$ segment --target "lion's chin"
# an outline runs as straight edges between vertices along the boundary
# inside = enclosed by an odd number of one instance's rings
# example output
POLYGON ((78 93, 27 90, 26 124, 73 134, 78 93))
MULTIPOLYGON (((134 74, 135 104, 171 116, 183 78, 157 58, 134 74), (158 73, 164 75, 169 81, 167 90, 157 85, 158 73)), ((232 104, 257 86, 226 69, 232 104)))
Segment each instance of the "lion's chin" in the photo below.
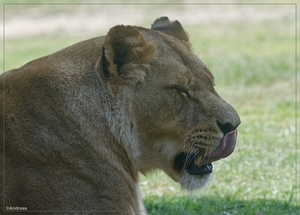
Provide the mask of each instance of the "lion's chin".
POLYGON ((176 181, 180 183, 183 189, 190 191, 196 190, 201 188, 209 181, 211 174, 213 171, 213 164, 209 163, 202 162, 202 165, 197 165, 196 156, 189 156, 185 153, 181 153, 174 157, 173 163, 174 171, 175 175, 177 175, 176 179, 178 179, 176 181))
POLYGON ((192 175, 187 172, 188 171, 183 171, 180 176, 179 179, 179 183, 180 183, 182 188, 187 190, 190 191, 194 191, 199 189, 205 186, 211 177, 211 174, 199 175, 192 175))

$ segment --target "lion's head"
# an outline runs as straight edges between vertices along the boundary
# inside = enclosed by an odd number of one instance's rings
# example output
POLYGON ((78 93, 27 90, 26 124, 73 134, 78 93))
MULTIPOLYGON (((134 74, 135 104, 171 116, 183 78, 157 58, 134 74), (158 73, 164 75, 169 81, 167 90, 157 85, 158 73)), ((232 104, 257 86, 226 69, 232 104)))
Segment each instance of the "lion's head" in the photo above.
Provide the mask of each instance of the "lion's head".
POLYGON ((143 173, 156 169, 162 169, 174 180, 181 183, 182 187, 190 190, 199 188, 204 185, 212 171, 212 162, 228 156, 232 153, 235 147, 237 127, 240 123, 239 117, 235 110, 218 95, 214 88, 214 77, 201 60, 192 53, 187 35, 178 21, 172 22, 166 17, 162 17, 154 22, 151 30, 138 27, 124 26, 117 26, 111 29, 106 37, 102 61, 103 75, 112 96, 117 101, 122 101, 117 105, 111 105, 110 110, 120 106, 119 113, 111 114, 112 119, 111 127, 121 141, 126 143, 134 168, 143 173))
POLYGON ((18 69, 12 70, 0 76, 1 92, 0 102, 4 108, 1 113, 4 120, 0 126, 5 135, 0 136, 5 147, 4 159, 0 158, 5 174, 0 179, 5 181, 5 196, 0 196, 0 207, 25 206, 31 211, 46 210, 73 211, 77 209, 87 211, 115 211, 119 214, 144 214, 144 209, 137 184, 138 172, 145 173, 152 170, 161 169, 188 190, 200 188, 208 179, 212 170, 211 163, 231 154, 235 148, 236 136, 236 129, 240 122, 239 116, 231 106, 221 99, 214 89, 214 78, 201 60, 192 53, 187 35, 178 21, 172 22, 165 17, 155 20, 152 29, 130 26, 117 26, 112 28, 106 36, 94 38, 74 45, 48 56, 33 61, 18 69))

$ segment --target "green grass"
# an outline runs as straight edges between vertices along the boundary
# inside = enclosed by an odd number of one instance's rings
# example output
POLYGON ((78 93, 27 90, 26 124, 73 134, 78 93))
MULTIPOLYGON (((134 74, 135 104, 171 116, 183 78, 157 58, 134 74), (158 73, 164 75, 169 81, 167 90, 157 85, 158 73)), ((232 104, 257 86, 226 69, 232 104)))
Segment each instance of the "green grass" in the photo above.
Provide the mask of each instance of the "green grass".
MULTIPOLYGON (((174 182, 163 173, 159 172, 140 177, 142 194, 148 214, 173 214, 188 215, 192 214, 213 215, 271 215, 300 214, 300 188, 296 181, 296 152, 296 145, 295 140, 297 128, 294 121, 300 117, 295 115, 295 95, 296 85, 295 74, 295 34, 293 26, 293 20, 282 20, 275 23, 265 22, 250 22, 242 23, 238 21, 231 23, 197 26, 187 26, 186 28, 190 33, 193 50, 214 74, 217 90, 224 99, 233 105, 240 115, 242 123, 239 129, 238 141, 236 151, 229 157, 214 164, 214 176, 206 188, 201 191, 191 194, 181 190, 178 184, 174 182)), ((79 41, 84 38, 68 38, 56 37, 38 38, 32 40, 22 39, 6 40, 5 65, 6 70, 18 67, 31 60, 53 52, 79 41)))
POLYGON ((6 39, 4 46, 5 51, 4 54, 4 70, 6 71, 20 67, 32 60, 51 54, 73 44, 89 38, 75 38, 57 37, 53 37, 46 36, 42 37, 27 39, 6 39))
MULTIPOLYGON (((232 23, 228 26, 214 26, 222 28, 217 31, 209 26, 202 27, 198 32, 193 27, 194 33, 202 36, 191 38, 195 53, 197 53, 215 75, 216 89, 223 98, 234 106, 240 115, 243 124, 239 127, 238 144, 235 153, 230 157, 215 163, 214 176, 207 188, 195 195, 191 195, 180 192, 180 188, 173 185, 171 181, 165 183, 166 189, 159 195, 155 197, 156 187, 154 181, 151 195, 147 194, 148 187, 142 188, 145 193, 145 202, 150 214, 245 214, 262 215, 300 214, 299 194, 299 184, 296 184, 296 147, 295 138, 296 134, 295 117, 295 88, 296 84, 295 75, 295 34, 292 28, 288 28, 284 22, 273 26, 266 22, 257 24, 249 23, 246 28, 241 28, 242 23, 232 23), (229 26, 231 30, 227 34, 225 28, 229 26)), ((159 180, 163 176, 153 176, 143 180, 148 181, 159 180)), ((157 187, 162 186, 157 182, 157 187)))
POLYGON ((236 214, 247 215, 262 214, 267 215, 282 214, 299 215, 299 209, 291 208, 287 205, 279 201, 274 200, 258 199, 246 201, 241 200, 238 198, 232 198, 231 196, 225 197, 208 196, 203 197, 197 197, 193 198, 187 197, 169 197, 159 198, 153 197, 145 198, 144 202, 149 209, 147 213, 152 214, 177 215, 219 215, 236 214))
MULTIPOLYGON (((249 23, 245 28, 243 23, 236 22, 226 26, 215 26, 216 30, 209 26, 205 26, 198 30, 191 27, 196 35, 202 36, 191 38, 195 53, 201 58, 215 75, 216 89, 223 98, 234 106, 240 115, 243 124, 239 127, 238 144, 235 153, 230 157, 215 163, 214 176, 207 189, 195 195, 191 195, 180 192, 180 188, 175 186, 171 189, 164 190, 161 195, 155 196, 155 183, 151 182, 152 195, 147 194, 148 187, 143 188, 145 195, 145 202, 150 214, 245 214, 262 215, 300 214, 299 193, 299 184, 296 184, 296 129, 295 120, 299 120, 299 116, 295 119, 295 95, 296 91, 295 60, 295 33, 289 22, 290 29, 284 22, 273 25, 269 23, 249 23), (231 29, 227 34, 226 28, 231 29)), ((141 179, 147 181, 159 180, 165 176, 151 176, 147 179, 141 179)), ((171 188, 172 181, 167 181, 164 186, 171 188)), ((162 186, 157 182, 157 187, 162 186)))

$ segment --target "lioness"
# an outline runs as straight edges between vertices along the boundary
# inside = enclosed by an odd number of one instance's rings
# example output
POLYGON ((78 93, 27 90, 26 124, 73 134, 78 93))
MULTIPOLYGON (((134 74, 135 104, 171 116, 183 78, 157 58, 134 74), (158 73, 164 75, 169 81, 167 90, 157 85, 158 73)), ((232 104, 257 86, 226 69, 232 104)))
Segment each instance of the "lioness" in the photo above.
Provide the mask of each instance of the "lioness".
POLYGON ((236 129, 240 122, 239 116, 231 106, 221 99, 214 89, 214 78, 202 61, 191 52, 188 36, 178 21, 170 22, 166 16, 156 20, 150 29, 140 27, 119 25, 110 29, 107 35, 81 42, 48 56, 33 61, 18 69, 12 70, 1 75, 1 102, 3 110, 1 124, 1 184, 3 188, 0 203, 4 212, 18 211, 22 210, 38 212, 100 214, 145 214, 138 183, 138 172, 145 173, 160 168, 184 188, 190 190, 201 188, 208 180, 212 172, 211 163, 227 156, 233 152, 236 141, 236 129))

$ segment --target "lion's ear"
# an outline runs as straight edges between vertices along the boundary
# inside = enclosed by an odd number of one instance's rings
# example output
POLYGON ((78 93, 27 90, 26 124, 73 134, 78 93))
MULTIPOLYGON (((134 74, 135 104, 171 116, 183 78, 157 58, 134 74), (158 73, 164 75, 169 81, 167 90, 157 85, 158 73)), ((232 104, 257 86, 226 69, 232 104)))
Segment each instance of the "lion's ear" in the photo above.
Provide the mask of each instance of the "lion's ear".
POLYGON ((130 84, 138 82, 143 80, 147 70, 149 69, 151 61, 155 58, 156 54, 156 45, 151 42, 145 40, 145 39, 135 28, 131 26, 126 26, 120 25, 114 27, 110 29, 105 39, 103 52, 104 50, 103 59, 105 74, 108 80, 112 80, 116 84, 130 84))
POLYGON ((189 37, 188 35, 183 28, 179 21, 176 20, 176 21, 171 22, 168 17, 162 17, 157 19, 156 19, 154 23, 151 25, 151 29, 154 30, 156 30, 179 39, 185 42, 190 49, 189 37))

